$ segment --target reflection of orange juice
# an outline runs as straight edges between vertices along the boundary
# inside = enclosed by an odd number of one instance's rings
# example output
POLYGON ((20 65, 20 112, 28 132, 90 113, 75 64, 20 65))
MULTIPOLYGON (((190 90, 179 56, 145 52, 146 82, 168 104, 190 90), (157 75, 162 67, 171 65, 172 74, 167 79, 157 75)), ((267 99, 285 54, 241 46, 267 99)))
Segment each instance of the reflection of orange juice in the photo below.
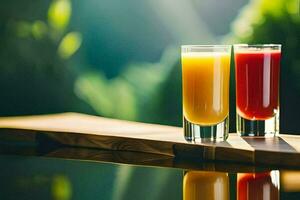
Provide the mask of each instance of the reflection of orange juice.
POLYGON ((183 98, 183 113, 185 118, 190 122, 204 126, 214 125, 223 121, 228 116, 229 108, 229 85, 230 63, 230 52, 187 52, 182 54, 182 64, 183 98))
POLYGON ((229 198, 229 178, 227 174, 226 173, 216 172, 189 171, 184 175, 183 184, 183 200, 196 200, 200 199, 207 200, 228 200, 229 198))

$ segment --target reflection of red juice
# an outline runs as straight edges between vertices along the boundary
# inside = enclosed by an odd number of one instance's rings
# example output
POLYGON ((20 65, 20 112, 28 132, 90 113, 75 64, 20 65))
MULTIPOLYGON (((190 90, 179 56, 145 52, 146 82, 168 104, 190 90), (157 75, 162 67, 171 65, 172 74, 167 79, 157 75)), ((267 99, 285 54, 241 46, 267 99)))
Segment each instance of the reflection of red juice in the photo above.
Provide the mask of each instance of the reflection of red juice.
POLYGON ((280 62, 281 52, 277 50, 264 50, 262 51, 239 51, 235 52, 236 76, 236 88, 237 110, 238 114, 244 118, 251 120, 265 120, 270 118, 275 115, 279 105, 279 78, 280 62))
MULTIPOLYGON (((278 182, 273 183, 271 176, 269 172, 264 172, 266 173, 241 173, 237 175, 237 200, 278 200, 279 198, 279 189, 278 182)), ((278 180, 273 180, 273 181, 277 181, 278 180)))

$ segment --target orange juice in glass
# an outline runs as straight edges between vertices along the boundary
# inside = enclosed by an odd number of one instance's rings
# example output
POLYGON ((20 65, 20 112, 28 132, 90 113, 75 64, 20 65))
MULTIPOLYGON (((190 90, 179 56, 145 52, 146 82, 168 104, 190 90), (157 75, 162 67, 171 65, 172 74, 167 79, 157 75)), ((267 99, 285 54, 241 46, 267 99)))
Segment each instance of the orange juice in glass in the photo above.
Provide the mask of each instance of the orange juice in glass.
POLYGON ((229 96, 230 61, 231 49, 231 45, 183 45, 181 56, 182 68, 183 105, 184 135, 186 140, 193 141, 200 139, 200 141, 208 140, 217 141, 226 140, 228 136, 229 96))

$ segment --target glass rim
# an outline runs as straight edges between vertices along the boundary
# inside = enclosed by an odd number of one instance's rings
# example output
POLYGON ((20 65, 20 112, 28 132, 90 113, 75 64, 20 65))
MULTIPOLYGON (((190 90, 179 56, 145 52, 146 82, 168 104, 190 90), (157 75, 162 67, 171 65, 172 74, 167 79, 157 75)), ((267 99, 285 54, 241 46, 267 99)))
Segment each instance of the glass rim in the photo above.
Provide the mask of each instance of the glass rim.
POLYGON ((233 47, 244 48, 281 48, 282 44, 234 44, 233 47))
POLYGON ((211 48, 223 48, 221 49, 226 48, 231 48, 232 45, 181 45, 181 49, 192 48, 196 49, 211 48))
POLYGON ((181 52, 183 56, 183 54, 198 53, 196 54, 203 53, 230 53, 232 49, 232 45, 182 45, 181 48, 181 52))

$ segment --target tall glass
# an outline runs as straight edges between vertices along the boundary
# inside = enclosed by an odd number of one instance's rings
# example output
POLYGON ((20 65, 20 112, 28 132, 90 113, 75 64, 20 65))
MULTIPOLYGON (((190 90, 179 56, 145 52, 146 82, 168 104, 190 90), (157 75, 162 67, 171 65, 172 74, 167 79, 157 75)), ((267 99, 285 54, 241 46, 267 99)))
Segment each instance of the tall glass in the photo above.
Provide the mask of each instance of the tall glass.
POLYGON ((236 99, 237 121, 237 132, 242 136, 273 136, 279 134, 279 83, 280 69, 281 49, 281 45, 248 45, 242 44, 240 45, 234 45, 235 64, 236 76, 236 99))
POLYGON ((181 47, 182 53, 182 75, 183 97, 183 114, 184 136, 187 141, 204 141, 208 140, 213 141, 218 141, 227 140, 229 128, 228 126, 229 108, 229 87, 230 67, 231 45, 186 45, 181 47))

